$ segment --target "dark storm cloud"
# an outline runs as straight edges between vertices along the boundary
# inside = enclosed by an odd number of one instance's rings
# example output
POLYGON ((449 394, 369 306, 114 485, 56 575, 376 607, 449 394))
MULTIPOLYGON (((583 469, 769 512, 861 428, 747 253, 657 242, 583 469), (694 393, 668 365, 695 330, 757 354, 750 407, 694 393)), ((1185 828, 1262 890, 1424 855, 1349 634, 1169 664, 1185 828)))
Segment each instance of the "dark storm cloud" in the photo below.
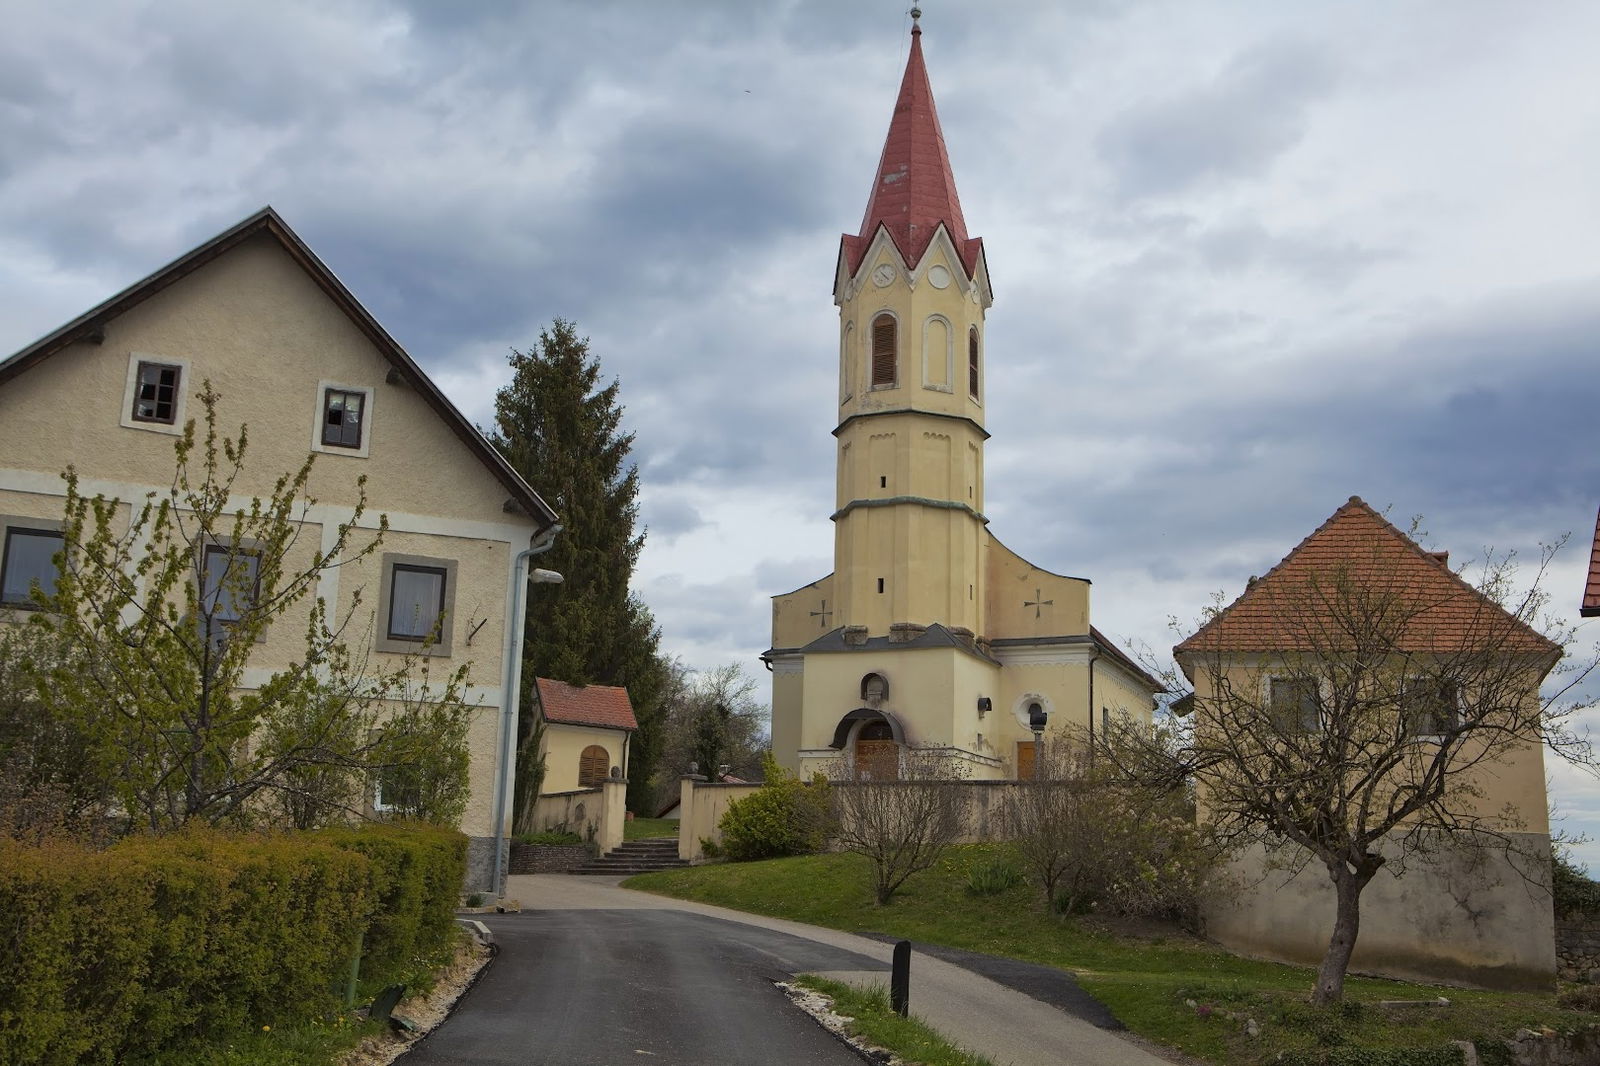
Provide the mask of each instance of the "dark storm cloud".
POLYGON ((1531 300, 1514 299, 1423 324, 1377 351, 1309 351, 1239 395, 1220 390, 1181 406, 1175 419, 1143 424, 1091 418, 1054 439, 1035 435, 994 448, 1004 470, 1007 453, 1020 448, 1064 455, 1064 462, 1030 470, 1039 480, 989 478, 996 532, 1042 565, 1085 569, 1143 567, 1155 579, 1232 583, 1273 563, 1350 495, 1360 495, 1405 528, 1414 513, 1453 542, 1440 545, 1468 558, 1487 546, 1528 548, 1592 521, 1600 458, 1570 442, 1600 403, 1600 310, 1593 290, 1531 300), (1247 557, 1228 550, 1229 543, 1256 543, 1247 557))
POLYGON ((1097 139, 1100 152, 1115 171, 1124 196, 1173 193, 1203 179, 1255 176, 1303 137, 1309 105, 1327 92, 1336 81, 1333 56, 1303 42, 1283 41, 1255 46, 1236 57, 1208 83, 1138 103, 1110 122, 1097 139))

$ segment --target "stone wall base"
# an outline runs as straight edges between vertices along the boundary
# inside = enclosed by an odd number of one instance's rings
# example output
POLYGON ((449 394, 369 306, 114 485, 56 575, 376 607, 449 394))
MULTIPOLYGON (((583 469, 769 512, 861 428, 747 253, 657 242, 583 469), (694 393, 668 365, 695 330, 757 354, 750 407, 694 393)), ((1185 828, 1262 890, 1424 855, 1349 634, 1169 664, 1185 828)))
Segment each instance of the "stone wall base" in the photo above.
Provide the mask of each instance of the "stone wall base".
POLYGON ((588 861, 591 857, 591 849, 586 845, 551 845, 513 844, 510 850, 510 874, 521 874, 566 872, 588 861))
MULTIPOLYGON (((504 886, 493 886, 495 837, 468 837, 466 869, 463 891, 468 893, 477 892, 499 895, 504 886)), ((502 859, 506 858, 508 842, 502 842, 502 859)))

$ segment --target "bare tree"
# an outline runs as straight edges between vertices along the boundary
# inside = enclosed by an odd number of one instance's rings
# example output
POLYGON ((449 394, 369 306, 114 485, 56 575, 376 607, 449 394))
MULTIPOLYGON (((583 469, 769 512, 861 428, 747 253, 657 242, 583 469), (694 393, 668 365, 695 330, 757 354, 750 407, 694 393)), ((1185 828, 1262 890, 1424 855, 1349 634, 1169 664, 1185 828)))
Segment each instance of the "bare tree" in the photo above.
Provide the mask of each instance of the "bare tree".
POLYGON ((768 746, 765 727, 769 717, 768 708, 757 698, 757 682, 735 663, 691 675, 678 671, 663 696, 664 730, 663 770, 674 776, 687 772, 691 763, 710 780, 716 780, 723 766, 732 774, 751 780, 760 777, 763 753, 768 746))
POLYGON ((964 766, 943 748, 902 747, 896 780, 841 759, 830 772, 838 833, 836 841, 842 849, 865 856, 873 866, 875 900, 885 905, 910 876, 935 864, 947 848, 968 830, 967 799, 961 780, 965 777, 964 766))
POLYGON ((1148 732, 1127 720, 1096 739, 1094 746, 1103 757, 1090 759, 1088 737, 1072 731, 1051 738, 1039 754, 1032 779, 1016 783, 1007 813, 1014 842, 1022 861, 1042 889, 1046 904, 1068 914, 1096 906, 1109 913, 1174 917, 1186 923, 1194 922, 1201 885, 1214 875, 1223 853, 1205 827, 1195 825, 1192 797, 1184 787, 1148 786, 1119 772, 1119 759, 1104 756, 1125 743, 1123 737, 1137 735, 1139 744, 1148 747, 1153 740, 1148 732))
POLYGON ((1520 825, 1494 793, 1494 775, 1519 758, 1537 758, 1539 744, 1593 769, 1589 747, 1570 729, 1571 716, 1585 705, 1574 693, 1595 663, 1557 668, 1574 632, 1546 615, 1541 584, 1555 547, 1544 548, 1530 581, 1519 582, 1511 557, 1489 554, 1471 585, 1354 497, 1285 560, 1173 650, 1194 691, 1179 703, 1193 707, 1193 730, 1176 752, 1150 742, 1123 756, 1124 765, 1160 781, 1197 783, 1201 815, 1229 839, 1289 851, 1326 868, 1336 896, 1336 918, 1312 997, 1318 1005, 1338 1001, 1360 927, 1360 894, 1389 859, 1448 844, 1510 846, 1520 825))

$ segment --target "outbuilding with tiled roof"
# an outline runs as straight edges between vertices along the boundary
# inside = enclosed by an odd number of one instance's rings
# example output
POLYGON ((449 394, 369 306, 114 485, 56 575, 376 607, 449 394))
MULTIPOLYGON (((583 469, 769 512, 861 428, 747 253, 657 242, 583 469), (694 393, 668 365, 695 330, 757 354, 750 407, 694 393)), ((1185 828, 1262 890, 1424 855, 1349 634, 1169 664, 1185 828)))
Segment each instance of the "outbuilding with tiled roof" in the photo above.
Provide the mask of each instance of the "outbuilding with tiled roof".
POLYGON ((544 738, 541 745, 545 763, 545 775, 540 794, 547 795, 595 787, 610 776, 626 777, 631 734, 639 728, 625 687, 594 685, 581 686, 546 678, 536 678, 534 684, 537 712, 544 722, 544 738))

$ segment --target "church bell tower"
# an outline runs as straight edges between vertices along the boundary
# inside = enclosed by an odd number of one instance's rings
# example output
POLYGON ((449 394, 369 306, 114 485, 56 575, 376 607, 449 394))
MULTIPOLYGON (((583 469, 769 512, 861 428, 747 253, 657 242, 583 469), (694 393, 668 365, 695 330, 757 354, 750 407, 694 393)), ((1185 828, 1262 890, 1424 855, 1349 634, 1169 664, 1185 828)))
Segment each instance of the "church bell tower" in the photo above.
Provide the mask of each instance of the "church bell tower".
POLYGON ((835 528, 835 594, 839 621, 885 636, 896 623, 942 623, 970 633, 978 632, 984 593, 980 555, 983 526, 984 315, 992 301, 981 239, 968 236, 923 57, 920 26, 914 24, 908 61, 860 229, 841 238, 834 289, 841 320, 835 528))
POLYGON ((1033 772, 1033 722, 1042 714, 1064 731, 1092 730, 1117 708, 1148 718, 1156 683, 1089 625, 1089 582, 1034 567, 992 536, 984 510, 986 316, 992 297, 982 240, 969 236, 927 73, 915 8, 909 56, 860 227, 840 239, 834 283, 839 328, 833 573, 773 599, 772 645, 762 658, 773 674, 772 741, 775 758, 792 769, 896 775, 910 746, 932 748, 959 762, 969 778, 1011 778, 1033 772))

